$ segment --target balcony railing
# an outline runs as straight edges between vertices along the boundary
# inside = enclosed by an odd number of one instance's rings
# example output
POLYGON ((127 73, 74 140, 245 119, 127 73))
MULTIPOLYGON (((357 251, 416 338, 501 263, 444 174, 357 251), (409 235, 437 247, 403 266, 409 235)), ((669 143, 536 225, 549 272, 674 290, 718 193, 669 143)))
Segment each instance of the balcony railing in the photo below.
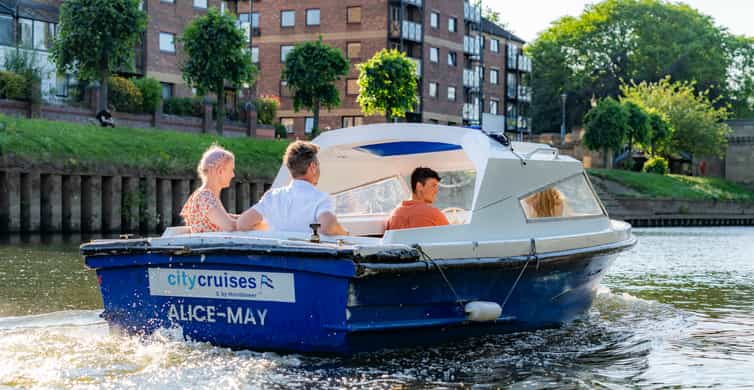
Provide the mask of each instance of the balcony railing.
POLYGON ((422 24, 410 21, 404 20, 402 23, 402 38, 405 39, 417 42, 422 42, 422 24))
POLYGON ((518 58, 518 70, 526 72, 531 72, 532 69, 531 64, 531 59, 528 57, 524 55, 519 55, 518 58))
POLYGON ((464 2, 464 19, 476 23, 481 23, 481 7, 476 7, 471 4, 467 2, 464 2))
POLYGON ((415 64, 416 66, 416 75, 417 77, 421 77, 422 73, 422 63, 421 59, 420 59, 409 57, 415 64))
POLYGON ((463 83, 464 87, 475 89, 479 89, 481 82, 481 68, 477 67, 476 69, 463 69, 463 83))
POLYGON ((481 37, 477 36, 470 36, 466 35, 468 36, 464 36, 464 53, 474 56, 479 56, 481 51, 481 37))
POLYGON ((479 122, 479 104, 465 103, 463 106, 462 116, 464 120, 473 121, 479 122))
POLYGON ((531 100, 531 88, 526 86, 519 86, 518 89, 518 99, 522 100, 523 101, 530 102, 531 100))
POLYGON ((402 1, 406 4, 414 5, 417 7, 422 7, 422 0, 404 0, 402 1))
POLYGON ((509 83, 507 86, 507 97, 510 98, 514 99, 518 97, 518 88, 517 84, 513 83, 509 83))

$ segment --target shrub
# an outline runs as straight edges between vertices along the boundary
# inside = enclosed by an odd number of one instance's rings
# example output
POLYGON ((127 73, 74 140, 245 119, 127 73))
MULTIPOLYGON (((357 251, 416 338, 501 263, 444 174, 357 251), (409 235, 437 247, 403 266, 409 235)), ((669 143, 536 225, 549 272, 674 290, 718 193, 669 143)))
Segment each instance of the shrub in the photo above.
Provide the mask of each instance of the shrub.
POLYGON ((18 95, 17 100, 26 100, 35 103, 41 102, 41 82, 42 68, 38 65, 39 61, 36 52, 18 51, 10 51, 5 58, 4 67, 9 71, 21 76, 24 81, 24 85, 23 96, 18 95))
POLYGON ((260 124, 265 124, 269 125, 273 123, 277 115, 277 111, 279 107, 279 102, 276 98, 272 97, 265 97, 263 96, 256 100, 254 103, 257 113, 257 122, 260 124))
POLYGON ((11 72, 0 71, 0 97, 15 100, 28 100, 28 95, 27 80, 21 75, 11 72))
POLYGON ((141 92, 132 81, 122 77, 114 76, 109 79, 108 86, 108 100, 110 104, 114 106, 116 110, 134 113, 140 112, 143 104, 143 97, 141 92))
POLYGON ((654 157, 646 161, 644 164, 642 171, 643 172, 658 174, 664 175, 669 173, 668 162, 665 158, 657 156, 659 157, 654 157))
POLYGON ((285 126, 278 122, 274 124, 275 132, 275 138, 278 139, 286 139, 287 137, 287 130, 285 126))
POLYGON ((315 127, 313 128, 312 128, 309 137, 310 135, 310 140, 312 140, 322 133, 321 129, 315 127))
POLYGON ((155 79, 147 77, 136 79, 132 82, 138 88, 142 95, 143 100, 141 110, 147 113, 152 113, 156 111, 159 106, 162 92, 162 85, 155 79))
POLYGON ((170 115, 185 116, 202 117, 202 99, 197 97, 195 98, 172 98, 166 99, 163 103, 163 112, 170 115))

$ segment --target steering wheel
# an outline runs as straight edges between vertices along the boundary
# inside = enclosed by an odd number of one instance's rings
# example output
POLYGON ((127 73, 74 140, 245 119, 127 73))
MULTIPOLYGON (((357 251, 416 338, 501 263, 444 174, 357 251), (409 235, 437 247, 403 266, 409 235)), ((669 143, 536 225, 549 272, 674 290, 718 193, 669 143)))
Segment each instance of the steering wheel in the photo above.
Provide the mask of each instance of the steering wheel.
POLYGON ((464 221, 464 217, 459 213, 467 213, 467 210, 459 207, 448 207, 441 210, 442 213, 446 215, 450 224, 462 224, 464 221))

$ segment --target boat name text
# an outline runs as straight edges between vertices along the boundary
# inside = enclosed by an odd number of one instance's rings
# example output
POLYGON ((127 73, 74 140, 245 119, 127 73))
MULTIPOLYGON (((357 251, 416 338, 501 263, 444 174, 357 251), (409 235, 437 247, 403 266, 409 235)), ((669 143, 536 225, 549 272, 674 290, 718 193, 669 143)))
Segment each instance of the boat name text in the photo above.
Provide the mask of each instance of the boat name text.
POLYGON ((224 309, 211 305, 198 305, 170 304, 168 311, 168 320, 178 322, 201 322, 214 323, 219 320, 227 322, 229 324, 252 325, 264 326, 268 312, 266 308, 261 310, 248 307, 236 307, 228 306, 224 309))

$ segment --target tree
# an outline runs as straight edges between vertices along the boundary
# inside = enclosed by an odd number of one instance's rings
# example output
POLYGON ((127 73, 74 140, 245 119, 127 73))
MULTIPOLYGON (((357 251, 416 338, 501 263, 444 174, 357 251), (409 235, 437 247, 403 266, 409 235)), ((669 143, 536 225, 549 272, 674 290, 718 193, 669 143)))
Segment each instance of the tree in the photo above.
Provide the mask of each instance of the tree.
POLYGON ((313 129, 319 129, 319 115, 321 106, 330 110, 340 105, 341 101, 335 82, 348 73, 350 64, 341 50, 323 43, 321 36, 318 41, 296 45, 286 57, 281 79, 285 81, 293 96, 293 106, 295 111, 306 108, 313 112, 313 129))
POLYGON ((650 143, 651 135, 651 128, 648 114, 643 108, 634 102, 627 100, 622 103, 628 117, 627 123, 628 129, 626 135, 628 139, 629 159, 631 158, 634 143, 642 145, 647 145, 650 143))
MULTIPOLYGON (((532 77, 532 112, 534 129, 548 130, 557 128, 560 121, 558 94, 568 92, 568 114, 569 126, 581 123, 584 113, 589 110, 591 97, 619 97, 619 85, 630 80, 655 82, 669 75, 676 81, 697 81, 697 91, 709 90, 712 98, 729 95, 735 96, 754 80, 754 72, 746 71, 744 64, 754 62, 754 51, 733 36, 724 29, 715 25, 712 19, 684 4, 659 0, 606 0, 587 7, 579 17, 564 17, 556 21, 531 44, 526 49, 533 62, 532 77), (739 79, 735 84, 731 82, 736 75, 739 79)), ((734 103, 739 104, 743 99, 739 99, 734 103)))
POLYGON ((129 65, 134 54, 134 48, 146 26, 146 14, 139 8, 139 0, 66 0, 61 5, 57 37, 54 42, 51 54, 59 73, 74 73, 79 80, 99 80, 101 90, 98 103, 98 111, 107 108, 108 80, 112 73, 129 65))
POLYGON ((667 119, 662 113, 653 110, 648 113, 651 130, 650 147, 651 145, 651 155, 654 157, 658 149, 661 150, 665 150, 672 134, 673 130, 667 119))
POLYGON ((198 93, 203 95, 209 92, 214 92, 218 98, 216 130, 218 134, 222 135, 225 116, 225 87, 227 82, 237 89, 246 84, 253 84, 256 73, 256 69, 247 50, 247 41, 242 29, 237 27, 234 17, 230 14, 221 15, 216 9, 210 8, 207 15, 194 19, 186 28, 180 40, 184 47, 187 57, 182 66, 183 77, 189 85, 196 88, 198 93))
POLYGON ((608 150, 618 150, 624 145, 627 134, 629 130, 628 125, 628 114, 622 105, 617 101, 609 97, 602 100, 585 115, 584 130, 585 128, 584 141, 585 145, 591 150, 603 150, 604 166, 609 168, 608 150))
POLYGON ((655 83, 632 83, 621 88, 625 100, 631 101, 665 116, 672 130, 672 134, 667 152, 674 153, 687 152, 695 155, 712 156, 722 156, 726 150, 727 142, 727 136, 731 131, 729 126, 723 122, 729 117, 726 109, 714 107, 708 92, 696 92, 694 82, 672 82, 668 77, 655 83))
POLYGON ((389 51, 384 48, 366 62, 360 65, 359 85, 360 91, 357 99, 363 111, 368 115, 380 114, 385 115, 388 122, 393 118, 401 118, 418 103, 417 92, 416 66, 414 62, 408 59, 405 54, 394 49, 389 51))

